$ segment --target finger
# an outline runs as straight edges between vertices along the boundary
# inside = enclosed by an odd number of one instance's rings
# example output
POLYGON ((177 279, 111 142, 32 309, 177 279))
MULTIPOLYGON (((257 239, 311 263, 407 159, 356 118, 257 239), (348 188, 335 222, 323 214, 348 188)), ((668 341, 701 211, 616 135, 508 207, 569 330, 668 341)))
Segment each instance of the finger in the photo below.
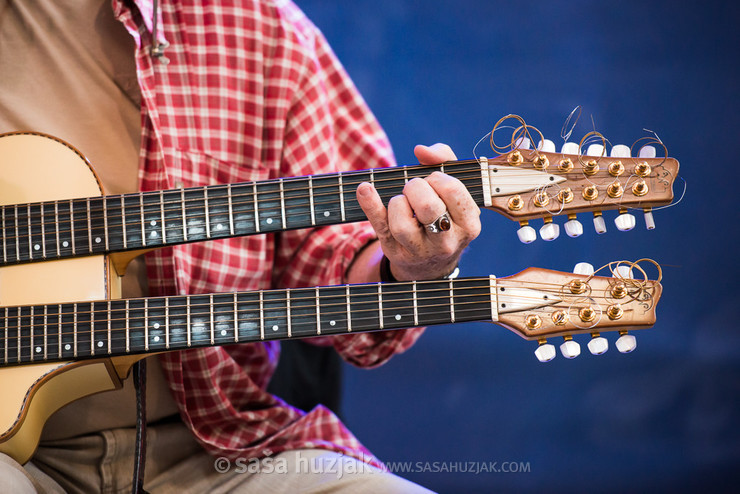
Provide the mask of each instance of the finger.
POLYGON ((457 179, 449 175, 439 172, 434 172, 425 180, 430 186, 445 205, 454 225, 463 229, 468 235, 470 239, 477 237, 481 230, 480 215, 480 209, 477 205, 464 185, 457 179))
POLYGON ((415 252, 422 246, 424 234, 422 227, 414 216, 414 213, 405 195, 398 195, 391 198, 388 205, 388 221, 391 234, 393 238, 409 252, 415 252))
POLYGON ((389 239, 391 235, 388 223, 388 213, 377 191, 373 185, 367 182, 361 182, 356 191, 357 201, 377 234, 379 239, 384 240, 389 239))
POLYGON ((404 186, 403 193, 419 223, 426 225, 433 222, 447 210, 446 205, 428 181, 420 178, 414 178, 404 186))
POLYGON ((430 165, 442 163, 442 162, 456 160, 456 155, 448 145, 440 143, 437 143, 431 146, 417 145, 414 149, 414 153, 421 164, 430 165))

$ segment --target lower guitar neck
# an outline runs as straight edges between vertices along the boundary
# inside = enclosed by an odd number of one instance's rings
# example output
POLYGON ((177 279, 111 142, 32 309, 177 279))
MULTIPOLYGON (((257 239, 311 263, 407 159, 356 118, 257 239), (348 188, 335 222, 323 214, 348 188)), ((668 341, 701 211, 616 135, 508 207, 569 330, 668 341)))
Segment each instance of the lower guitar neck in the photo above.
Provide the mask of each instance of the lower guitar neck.
POLYGON ((202 295, 159 297, 0 308, 0 357, 2 366, 152 353, 191 348, 353 333, 470 321, 497 320, 493 302, 495 279, 486 277, 439 281, 404 282, 202 295))

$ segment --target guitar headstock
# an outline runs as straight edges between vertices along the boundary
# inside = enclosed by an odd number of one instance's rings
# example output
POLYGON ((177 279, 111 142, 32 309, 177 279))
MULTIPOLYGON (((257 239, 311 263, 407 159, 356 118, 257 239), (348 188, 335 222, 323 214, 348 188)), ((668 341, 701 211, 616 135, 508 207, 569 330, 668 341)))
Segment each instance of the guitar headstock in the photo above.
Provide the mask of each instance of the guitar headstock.
POLYGON ((515 275, 498 279, 496 284, 498 317, 498 322, 528 340, 538 340, 539 346, 535 353, 539 360, 544 362, 554 359, 556 352, 554 346, 546 342, 548 338, 563 337, 565 341, 560 346, 562 354, 567 358, 574 358, 580 354, 580 345, 573 339, 573 335, 590 334, 592 338, 587 345, 592 354, 602 354, 608 350, 608 342, 600 333, 605 332, 617 332, 621 335, 615 344, 621 353, 630 353, 636 346, 636 340, 628 331, 650 328, 656 320, 655 310, 662 292, 660 268, 654 261, 640 260, 634 263, 621 261, 604 266, 600 270, 611 270, 612 276, 595 276, 592 266, 585 263, 578 264, 573 274, 537 268, 529 268, 515 275), (640 263, 650 262, 658 267, 658 280, 650 280, 640 263), (525 305, 520 303, 523 299, 530 302, 525 305))
MULTIPOLYGON (((536 149, 530 148, 531 129, 536 130, 517 117, 523 126, 515 130, 511 145, 500 156, 492 159, 480 158, 481 166, 487 167, 489 184, 484 184, 484 194, 490 188, 490 197, 485 198, 486 207, 520 223, 519 238, 524 243, 531 243, 538 236, 529 223, 532 219, 544 219, 539 235, 545 240, 553 240, 559 236, 560 228, 553 220, 553 216, 564 215, 568 218, 564 226, 568 236, 577 237, 583 233, 583 227, 576 217, 578 213, 591 212, 596 233, 606 232, 606 223, 602 215, 602 211, 616 209, 620 212, 615 221, 617 228, 622 231, 632 230, 637 222, 629 210, 640 209, 644 211, 647 229, 655 229, 652 208, 669 205, 673 200, 673 185, 680 169, 677 159, 667 157, 667 150, 657 138, 651 137, 640 139, 630 147, 619 144, 608 149, 608 141, 595 131, 584 137, 580 143, 566 142, 557 153, 554 143, 541 137, 536 149), (663 154, 656 157, 656 144, 663 154)), ((497 151, 505 150, 496 146, 497 151)))

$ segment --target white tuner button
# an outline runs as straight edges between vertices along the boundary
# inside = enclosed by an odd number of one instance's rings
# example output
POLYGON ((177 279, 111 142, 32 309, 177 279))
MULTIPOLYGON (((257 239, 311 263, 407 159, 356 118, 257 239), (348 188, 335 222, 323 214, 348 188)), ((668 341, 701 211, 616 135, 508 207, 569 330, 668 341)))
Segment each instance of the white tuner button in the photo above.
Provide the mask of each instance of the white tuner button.
POLYGON ((551 222, 544 224, 540 229, 540 235, 542 239, 547 241, 551 241, 559 237, 560 232, 560 228, 558 224, 551 222))
POLYGON ((536 232, 534 228, 530 226, 522 226, 517 232, 518 237, 521 242, 525 244, 531 243, 535 241, 537 237, 536 232))
POLYGON ((598 214, 600 215, 595 215, 593 219, 594 227, 595 231, 599 234, 602 234, 606 232, 606 226, 605 221, 602 215, 598 214))
POLYGON ((620 158, 625 158, 630 157, 630 148, 627 146, 622 144, 618 144, 613 146, 610 153, 611 157, 620 158))
POLYGON ((623 213, 618 215, 615 219, 615 224, 620 231, 629 231, 635 227, 636 221, 634 215, 627 213, 623 213))
POLYGON ((615 270, 617 275, 622 279, 634 279, 634 275, 631 267, 627 265, 622 264, 617 266, 615 270))
POLYGON ((565 142, 562 147, 561 149, 561 153, 563 154, 578 155, 579 153, 579 147, 577 143, 573 142, 565 142))
POLYGON ((653 216, 652 211, 644 211, 644 217, 647 230, 651 230, 655 229, 655 222, 653 216))
POLYGON ((570 237, 574 238, 579 236, 583 234, 583 225, 577 219, 573 219, 568 221, 564 225, 566 234, 570 237))
POLYGON ((602 156, 604 153, 604 146, 600 144, 591 144, 588 148, 586 154, 586 155, 591 156, 602 156))
POLYGON ((636 347, 636 339, 633 335, 625 334, 618 338, 616 342, 616 346, 619 352, 624 353, 629 353, 633 351, 636 347))
POLYGON ((537 149, 544 152, 555 152, 556 150, 554 142, 548 139, 545 139, 539 143, 537 149))
POLYGON ((594 355, 600 355, 605 353, 608 349, 608 340, 603 337, 599 336, 591 339, 587 345, 590 352, 594 355))
POLYGON ((556 350, 553 344, 542 344, 534 351, 535 355, 540 362, 548 362, 554 359, 556 355, 556 350))
POLYGON ((565 358, 572 359, 580 355, 581 351, 580 345, 575 341, 571 340, 567 340, 559 346, 562 354, 565 358))
POLYGON ((594 268, 592 264, 585 262, 580 262, 575 265, 573 272, 579 275, 591 276, 594 272, 594 268))

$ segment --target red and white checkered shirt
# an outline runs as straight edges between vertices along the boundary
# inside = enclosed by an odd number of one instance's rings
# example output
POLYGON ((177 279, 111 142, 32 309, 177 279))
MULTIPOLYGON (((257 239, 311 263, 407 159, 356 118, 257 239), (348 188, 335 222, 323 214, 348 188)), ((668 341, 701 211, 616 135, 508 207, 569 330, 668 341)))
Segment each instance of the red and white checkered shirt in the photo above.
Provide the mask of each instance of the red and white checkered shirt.
MULTIPOLYGON (((140 179, 142 191, 227 183, 393 165, 393 156, 388 140, 320 33, 296 6, 286 0, 160 1, 160 11, 155 13, 149 1, 135 0, 138 9, 128 9, 124 0, 113 0, 114 11, 135 39, 137 69, 142 98, 142 140, 140 179), (151 56, 153 14, 158 18, 158 40, 169 43, 166 50, 167 66, 151 56)), ((332 412, 321 406, 305 414, 264 391, 279 357, 279 343, 270 342, 169 353, 161 356, 163 368, 184 421, 209 453, 234 459, 265 456, 296 448, 326 448, 367 460, 369 454, 332 412)), ((189 294, 272 288, 340 284, 356 252, 375 236, 368 223, 353 224, 190 244, 152 252, 147 259, 151 295, 189 294)), ((376 366, 412 345, 422 330, 357 334, 327 339, 347 361, 360 366, 376 366)))

